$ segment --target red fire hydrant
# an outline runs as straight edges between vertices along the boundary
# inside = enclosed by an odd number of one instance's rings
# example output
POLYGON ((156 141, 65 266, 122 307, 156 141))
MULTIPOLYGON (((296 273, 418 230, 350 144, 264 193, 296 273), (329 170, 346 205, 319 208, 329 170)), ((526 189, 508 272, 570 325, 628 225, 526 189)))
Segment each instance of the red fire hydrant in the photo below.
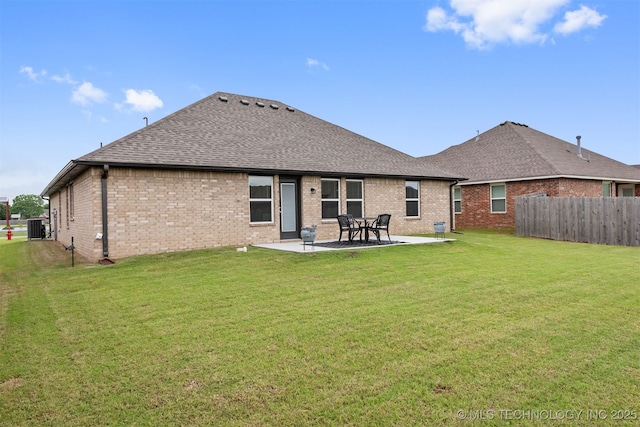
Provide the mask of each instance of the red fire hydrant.
POLYGON ((9 230, 7 232, 7 239, 10 240, 12 239, 12 232, 13 231, 9 230))

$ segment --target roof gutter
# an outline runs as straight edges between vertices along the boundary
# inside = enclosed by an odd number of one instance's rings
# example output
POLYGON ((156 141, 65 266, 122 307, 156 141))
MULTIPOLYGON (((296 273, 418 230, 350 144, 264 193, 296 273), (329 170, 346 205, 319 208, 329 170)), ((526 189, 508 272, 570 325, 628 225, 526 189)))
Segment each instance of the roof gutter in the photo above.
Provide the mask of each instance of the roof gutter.
POLYGON ((40 196, 48 196, 66 185, 70 181, 87 169, 87 165, 84 165, 76 160, 72 160, 67 164, 45 188, 40 194, 40 196))
POLYGON ((519 177, 485 180, 467 180, 459 185, 475 185, 497 183, 513 182, 538 180, 563 178, 574 179, 604 181, 614 181, 622 183, 639 183, 640 180, 627 178, 618 178, 606 177, 590 176, 568 175, 548 175, 544 176, 519 177))
MULTIPOLYGON (((112 167, 152 169, 188 170, 195 171, 230 172, 264 174, 274 175, 278 174, 338 177, 348 176, 349 177, 380 177, 417 180, 458 181, 463 181, 468 178, 449 176, 435 176, 420 174, 371 173, 355 171, 334 171, 291 169, 244 167, 228 166, 187 165, 181 164, 160 164, 124 162, 115 162, 109 161, 109 165, 112 167)), ((92 166, 100 166, 105 163, 98 161, 74 160, 74 165, 85 167, 92 166)))

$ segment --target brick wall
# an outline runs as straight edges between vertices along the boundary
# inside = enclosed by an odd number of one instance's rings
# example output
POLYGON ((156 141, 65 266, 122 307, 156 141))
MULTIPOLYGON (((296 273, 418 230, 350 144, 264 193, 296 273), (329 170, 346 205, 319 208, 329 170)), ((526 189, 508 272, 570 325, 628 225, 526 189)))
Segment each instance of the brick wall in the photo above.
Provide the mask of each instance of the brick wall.
POLYGON ((558 197, 603 197, 603 192, 602 188, 603 186, 602 181, 577 179, 561 178, 558 181, 558 197))
MULTIPOLYGON (((249 224, 249 209, 248 175, 244 173, 117 168, 111 167, 107 181, 108 246, 110 258, 115 259, 136 255, 229 246, 243 246, 280 241, 278 176, 274 176, 274 221, 267 224, 249 224)), ((401 179, 378 179, 366 178, 364 182, 364 203, 366 216, 375 216, 381 213, 392 213, 391 234, 433 233, 433 221, 449 221, 449 182, 421 181, 420 186, 420 218, 405 217, 405 181, 401 179)), ((101 168, 91 168, 75 179, 73 185, 75 217, 67 221, 69 187, 50 195, 51 208, 58 208, 58 240, 65 245, 70 245, 72 235, 79 254, 95 261, 103 258, 103 241, 96 237, 102 230, 101 168)), ((318 176, 303 176, 300 180, 302 226, 317 224, 317 239, 334 239, 339 234, 336 220, 322 220, 321 215, 321 182, 318 176)), ((341 206, 346 207, 346 178, 341 178, 341 206)))
POLYGON ((493 228, 515 228, 515 198, 521 195, 544 192, 550 197, 602 197, 602 181, 565 178, 550 179, 510 182, 506 182, 506 197, 507 203, 506 213, 491 213, 490 184, 466 185, 461 186, 462 212, 455 215, 457 228, 478 228, 482 227, 493 228))
MULTIPOLYGON (((433 223, 437 221, 445 221, 449 230, 449 182, 443 181, 420 181, 420 217, 406 217, 405 180, 388 178, 366 178, 363 183, 364 201, 364 216, 369 217, 375 217, 379 214, 386 213, 391 214, 390 233, 395 234, 424 234, 433 233, 433 223)), ((338 227, 336 220, 329 220, 325 219, 318 223, 319 227, 318 239, 328 239, 335 238, 338 227)), ((341 198, 340 203, 344 214, 346 210, 346 178, 341 178, 340 183, 341 198)), ((316 195, 317 202, 313 206, 318 210, 313 213, 317 219, 321 216, 321 196, 319 191, 316 195)), ((318 176, 317 183, 319 189, 320 179, 318 176)))
POLYGON ((92 260, 100 259, 102 254, 102 243, 96 240, 96 233, 101 232, 100 189, 100 172, 91 169, 75 178, 73 182, 50 196, 50 208, 57 210, 57 219, 50 218, 52 229, 60 242, 65 246, 71 245, 72 239, 76 251, 83 256, 92 260), (73 198, 73 208, 70 207, 73 198))
MULTIPOLYGON (((279 240, 277 209, 273 223, 253 225, 249 220, 249 204, 248 175, 243 173, 226 173, 194 171, 155 170, 141 169, 111 169, 108 184, 109 247, 114 256, 121 257, 142 254, 168 252, 226 246, 244 246, 257 242, 273 242, 279 240)), ((274 204, 278 203, 277 197, 274 204)))

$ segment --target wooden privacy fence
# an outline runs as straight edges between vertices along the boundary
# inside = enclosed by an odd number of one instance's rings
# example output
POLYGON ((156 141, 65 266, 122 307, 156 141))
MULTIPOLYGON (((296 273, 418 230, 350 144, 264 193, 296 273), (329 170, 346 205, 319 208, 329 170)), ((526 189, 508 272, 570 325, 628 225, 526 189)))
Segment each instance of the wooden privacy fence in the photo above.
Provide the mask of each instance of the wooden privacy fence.
POLYGON ((515 198, 516 232, 517 236, 536 237, 558 240, 613 245, 640 246, 640 197, 612 197, 608 198, 600 197, 589 198, 577 197, 535 197, 524 195, 515 198))

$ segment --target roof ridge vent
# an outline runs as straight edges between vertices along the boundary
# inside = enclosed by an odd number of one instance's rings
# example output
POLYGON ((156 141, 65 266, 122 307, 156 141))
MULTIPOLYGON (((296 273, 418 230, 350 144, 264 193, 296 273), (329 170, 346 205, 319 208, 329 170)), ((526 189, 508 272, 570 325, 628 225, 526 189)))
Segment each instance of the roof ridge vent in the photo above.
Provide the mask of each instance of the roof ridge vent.
POLYGON ((276 104, 270 104, 270 107, 273 109, 277 109, 275 110, 279 109, 279 106, 276 104))
POLYGON ((290 112, 294 112, 296 110, 292 108, 293 107, 288 106, 287 105, 286 110, 290 112))
POLYGON ((257 103, 256 101, 256 105, 259 107, 263 107, 266 105, 263 103, 258 101, 257 103))
POLYGON ((219 100, 223 102, 228 102, 228 98, 224 96, 219 96, 219 100))
POLYGON ((528 127, 528 125, 511 121, 506 121, 500 124, 500 126, 502 126, 508 123, 510 123, 514 125, 525 127, 528 127))
POLYGON ((244 105, 248 105, 250 104, 248 100, 242 99, 239 101, 244 105))

